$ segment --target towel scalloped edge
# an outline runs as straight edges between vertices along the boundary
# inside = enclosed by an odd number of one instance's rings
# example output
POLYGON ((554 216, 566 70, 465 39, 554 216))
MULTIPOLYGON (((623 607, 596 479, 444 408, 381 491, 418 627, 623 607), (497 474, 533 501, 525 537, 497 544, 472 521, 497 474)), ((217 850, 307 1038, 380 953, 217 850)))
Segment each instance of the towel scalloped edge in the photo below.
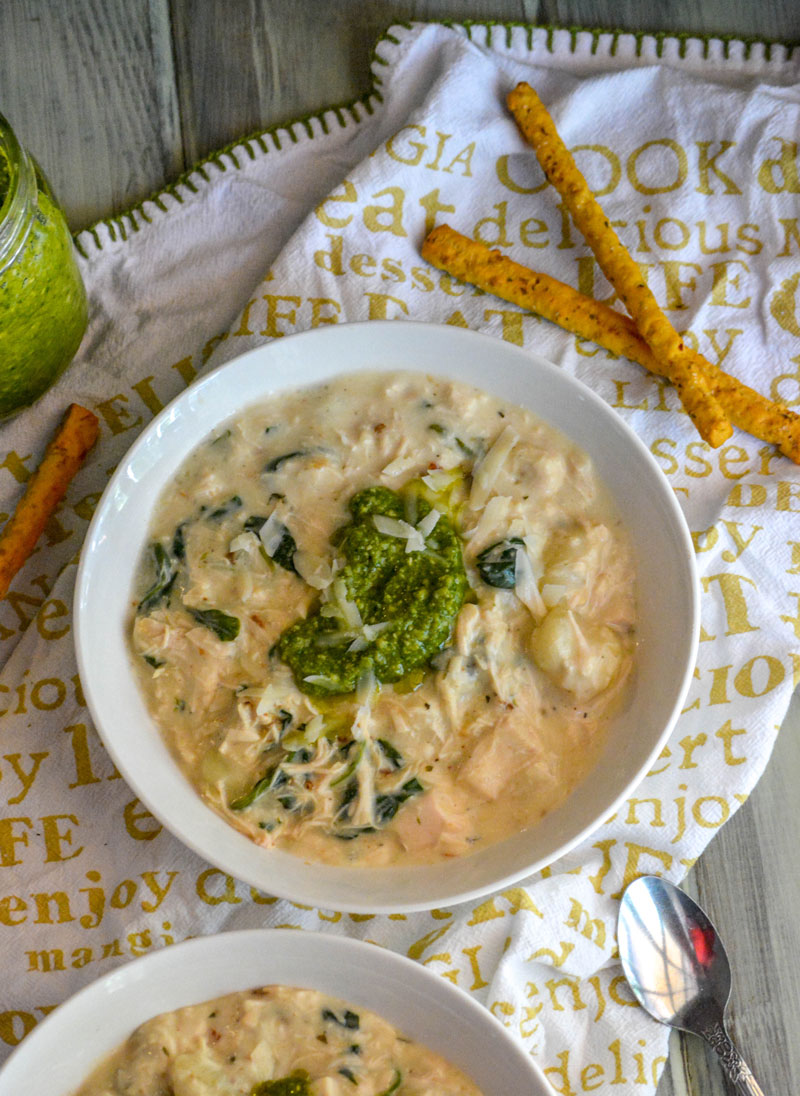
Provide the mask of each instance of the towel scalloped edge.
MULTIPOLYGON (((240 159, 252 161, 305 139, 313 140, 320 133, 326 136, 335 126, 361 125, 365 114, 370 117, 382 102, 383 70, 391 66, 394 53, 402 47, 404 34, 424 24, 404 22, 391 25, 376 41, 370 63, 373 84, 367 92, 351 100, 258 131, 229 143, 182 172, 175 180, 118 214, 101 219, 74 235, 75 248, 87 260, 92 251, 102 251, 106 243, 125 241, 159 216, 188 201, 212 182, 213 174, 241 168, 240 159)), ((563 49, 574 54, 585 49, 592 56, 617 56, 621 43, 629 46, 638 60, 650 52, 659 60, 667 48, 676 48, 678 59, 684 59, 697 41, 703 60, 709 60, 715 49, 725 61, 731 59, 734 46, 746 62, 759 47, 762 63, 781 64, 791 60, 800 43, 740 36, 673 32, 638 32, 517 22, 441 20, 437 25, 445 26, 486 47, 531 53, 541 47, 551 54, 563 49)))

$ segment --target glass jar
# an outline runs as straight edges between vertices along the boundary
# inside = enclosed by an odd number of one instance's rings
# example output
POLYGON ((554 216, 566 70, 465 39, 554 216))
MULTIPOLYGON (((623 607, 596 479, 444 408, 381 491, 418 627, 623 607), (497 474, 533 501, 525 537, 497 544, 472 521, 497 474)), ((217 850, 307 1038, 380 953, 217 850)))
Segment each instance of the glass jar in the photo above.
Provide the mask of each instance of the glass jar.
POLYGON ((0 420, 8 417, 37 400, 73 360, 87 325, 87 303, 71 236, 63 214, 40 170, 16 138, 7 121, 0 114, 0 420))

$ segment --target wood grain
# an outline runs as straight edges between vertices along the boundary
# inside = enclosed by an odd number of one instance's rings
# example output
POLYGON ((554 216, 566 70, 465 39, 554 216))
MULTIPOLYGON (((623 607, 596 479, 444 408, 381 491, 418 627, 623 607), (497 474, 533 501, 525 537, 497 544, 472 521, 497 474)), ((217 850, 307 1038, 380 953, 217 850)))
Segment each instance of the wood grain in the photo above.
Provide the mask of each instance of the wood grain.
POLYGON ((525 20, 525 4, 518 0, 432 0, 428 2, 402 3, 379 0, 344 0, 340 3, 295 3, 290 0, 251 0, 235 5, 226 0, 177 0, 172 4, 176 65, 184 132, 184 154, 191 163, 231 139, 262 127, 266 118, 272 123, 289 121, 331 105, 346 102, 368 91, 371 85, 370 61, 376 41, 391 24, 399 21, 470 18, 512 20, 525 20))
MULTIPOLYGON (((730 34, 800 41, 800 4, 795 0, 671 0, 651 5, 639 0, 163 0, 0 0, 0 107, 48 172, 74 229, 121 210, 169 182, 196 159, 246 134, 361 95, 371 86, 370 61, 375 40, 393 22, 451 19, 522 21, 614 29, 730 34)), ((704 903, 726 940, 735 974, 731 1032, 767 1094, 800 1093, 800 1041, 795 1035, 800 997, 800 953, 796 928, 800 899, 800 704, 796 698, 771 762, 751 798, 713 840, 686 885, 704 903)), ((698 1040, 673 1037, 670 1064, 658 1096, 717 1095, 730 1092, 715 1061, 698 1040)))
MULTIPOLYGON (((800 907, 800 801, 797 791, 800 768, 800 693, 796 693, 764 775, 737 815, 720 830, 692 873, 685 888, 705 907, 725 942, 735 977, 730 1010, 730 1033, 765 1092, 800 1092, 800 1041, 797 1036, 800 995, 800 951, 797 926, 800 907)), ((690 1093, 723 1091, 718 1066, 699 1040, 685 1040, 684 1058, 691 1083, 690 1093), (716 1088, 708 1087, 708 1076, 716 1077, 716 1088)), ((663 1096, 671 1096, 671 1089, 665 1084, 663 1096)))
POLYGON ((800 11, 794 1, 760 3, 756 0, 671 0, 658 3, 644 3, 639 0, 618 0, 614 4, 592 0, 543 0, 537 6, 537 21, 557 24, 615 28, 653 32, 665 31, 686 33, 748 36, 796 42, 800 36, 800 11))
POLYGON ((5 0, 0 6, 0 109, 46 172, 75 229, 127 207, 182 170, 182 162, 166 0, 66 0, 61 4, 42 0, 5 0))

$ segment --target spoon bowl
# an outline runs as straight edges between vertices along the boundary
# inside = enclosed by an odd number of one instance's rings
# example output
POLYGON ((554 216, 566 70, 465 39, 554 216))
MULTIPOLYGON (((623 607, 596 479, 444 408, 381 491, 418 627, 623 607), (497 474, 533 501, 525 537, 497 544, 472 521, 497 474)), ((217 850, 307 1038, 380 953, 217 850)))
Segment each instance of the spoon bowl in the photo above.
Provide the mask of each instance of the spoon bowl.
POLYGON ((726 1073, 744 1096, 763 1096, 763 1092, 727 1034, 724 1017, 731 990, 731 969, 724 946, 715 928, 703 910, 684 892, 660 877, 644 876, 630 884, 623 895, 618 918, 618 944, 623 971, 639 1003, 660 1023, 702 1036, 716 1052, 726 1073))

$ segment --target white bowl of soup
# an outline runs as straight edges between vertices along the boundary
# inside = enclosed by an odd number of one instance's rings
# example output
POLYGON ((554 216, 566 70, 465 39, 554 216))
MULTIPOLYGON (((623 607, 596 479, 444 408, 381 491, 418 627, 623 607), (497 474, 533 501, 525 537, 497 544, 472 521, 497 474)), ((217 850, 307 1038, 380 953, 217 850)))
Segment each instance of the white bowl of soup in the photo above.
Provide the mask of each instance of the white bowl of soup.
POLYGON ((600 398, 542 358, 488 337, 443 326, 374 322, 334 327, 281 339, 233 360, 193 385, 152 422, 117 469, 97 509, 82 558, 76 593, 76 642, 81 678, 95 723, 119 771, 163 825, 211 863, 266 892, 326 908, 370 913, 432 908, 472 899, 523 879, 573 848, 617 808, 653 764, 678 716, 693 670, 698 634, 698 593, 690 536, 671 489, 644 445, 600 398))
POLYGON ((25 1039, 0 1072, 0 1096, 72 1096, 121 1091, 200 1091, 251 1093, 258 1086, 296 1076, 297 1093, 344 1093, 361 1083, 365 1092, 395 1091, 404 1081, 414 1090, 450 1096, 506 1096, 509 1092, 545 1096, 552 1090, 522 1045, 477 1001, 420 965, 374 945, 339 937, 286 930, 248 930, 192 940, 133 961, 86 987, 51 1014, 25 1039))

